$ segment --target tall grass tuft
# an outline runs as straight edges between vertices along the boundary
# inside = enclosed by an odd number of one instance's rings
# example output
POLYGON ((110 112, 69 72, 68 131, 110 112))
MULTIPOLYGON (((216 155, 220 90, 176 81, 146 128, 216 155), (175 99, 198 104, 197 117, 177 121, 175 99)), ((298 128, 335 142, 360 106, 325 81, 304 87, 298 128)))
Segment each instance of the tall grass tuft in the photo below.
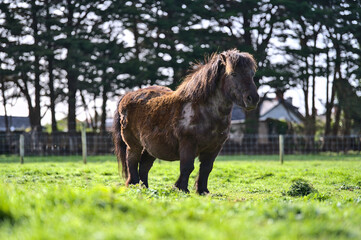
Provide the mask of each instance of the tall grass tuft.
POLYGON ((300 196, 306 196, 317 191, 312 185, 305 180, 301 179, 298 179, 294 180, 290 188, 287 192, 287 195, 295 197, 300 196))

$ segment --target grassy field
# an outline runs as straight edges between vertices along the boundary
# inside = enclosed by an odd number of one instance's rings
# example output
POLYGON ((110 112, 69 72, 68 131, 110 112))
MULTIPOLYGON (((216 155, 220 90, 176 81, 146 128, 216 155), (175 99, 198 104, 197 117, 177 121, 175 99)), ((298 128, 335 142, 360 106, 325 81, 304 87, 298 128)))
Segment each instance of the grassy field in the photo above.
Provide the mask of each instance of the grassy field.
POLYGON ((287 156, 284 164, 280 165, 277 160, 277 156, 246 156, 218 157, 209 181, 209 189, 212 194, 205 196, 197 196, 192 188, 198 169, 193 172, 190 181, 191 194, 185 194, 171 188, 178 176, 180 162, 156 162, 150 173, 150 189, 145 189, 139 186, 125 188, 117 173, 116 162, 114 156, 90 157, 87 165, 82 164, 81 157, 26 157, 24 165, 18 164, 18 157, 10 157, 0 156, 0 239, 361 239, 361 155, 335 155, 333 156, 287 156), (313 192, 306 196, 291 196, 291 188, 297 179, 301 179, 313 186, 313 192))

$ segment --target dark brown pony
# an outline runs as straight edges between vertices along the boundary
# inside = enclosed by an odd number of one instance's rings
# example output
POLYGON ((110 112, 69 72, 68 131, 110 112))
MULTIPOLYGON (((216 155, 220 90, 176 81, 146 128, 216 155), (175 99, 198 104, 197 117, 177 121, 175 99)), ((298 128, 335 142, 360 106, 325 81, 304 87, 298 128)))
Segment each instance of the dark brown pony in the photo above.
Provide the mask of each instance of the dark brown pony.
POLYGON ((189 74, 180 86, 174 92, 167 87, 154 86, 127 93, 120 99, 114 119, 113 139, 119 167, 121 161, 123 174, 126 179, 126 185, 142 182, 148 188, 148 173, 156 158, 169 161, 180 160, 180 175, 174 186, 187 193, 189 176, 194 168, 194 160, 198 155, 200 163, 199 173, 195 186, 199 194, 204 194, 209 192, 207 187, 208 177, 213 167, 213 163, 229 134, 231 118, 231 112, 233 104, 238 104, 246 110, 254 109, 257 105, 259 98, 253 79, 256 69, 256 62, 250 54, 234 50, 230 50, 214 55, 204 64, 199 64, 193 72, 189 74))

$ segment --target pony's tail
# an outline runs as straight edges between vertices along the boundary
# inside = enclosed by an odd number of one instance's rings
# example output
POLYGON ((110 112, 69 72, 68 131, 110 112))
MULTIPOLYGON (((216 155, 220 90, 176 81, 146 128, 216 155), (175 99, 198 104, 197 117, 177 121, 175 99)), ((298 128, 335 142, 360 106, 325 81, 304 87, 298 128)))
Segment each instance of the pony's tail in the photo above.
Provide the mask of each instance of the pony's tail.
POLYGON ((121 99, 120 99, 117 105, 117 110, 115 111, 114 118, 112 133, 113 140, 114 146, 114 151, 117 157, 118 167, 118 171, 119 175, 121 175, 125 178, 129 177, 128 176, 127 166, 126 157, 126 150, 127 146, 123 139, 121 134, 121 130, 120 115, 118 109, 121 99))

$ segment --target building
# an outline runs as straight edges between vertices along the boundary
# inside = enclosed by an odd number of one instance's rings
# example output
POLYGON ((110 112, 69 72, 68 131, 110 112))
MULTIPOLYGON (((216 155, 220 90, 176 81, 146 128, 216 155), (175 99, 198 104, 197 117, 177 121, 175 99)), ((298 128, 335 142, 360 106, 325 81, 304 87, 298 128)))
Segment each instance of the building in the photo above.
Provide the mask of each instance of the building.
MULTIPOLYGON (((292 124, 301 124, 304 117, 292 103, 292 98, 283 99, 275 98, 265 98, 259 106, 260 115, 259 122, 258 135, 262 135, 262 136, 274 134, 280 134, 279 126, 285 128, 282 133, 288 133, 292 128, 292 124)), ((245 114, 242 108, 235 105, 232 111, 232 122, 231 130, 230 139, 234 140, 238 140, 242 138, 244 130, 245 114)), ((261 138, 266 142, 267 138, 261 138)))
MULTIPOLYGON (((30 122, 28 117, 9 116, 8 117, 9 128, 11 132, 16 131, 24 131, 29 128, 31 128, 30 122)), ((6 132, 5 117, 6 116, 0 116, 0 132, 6 132)))

